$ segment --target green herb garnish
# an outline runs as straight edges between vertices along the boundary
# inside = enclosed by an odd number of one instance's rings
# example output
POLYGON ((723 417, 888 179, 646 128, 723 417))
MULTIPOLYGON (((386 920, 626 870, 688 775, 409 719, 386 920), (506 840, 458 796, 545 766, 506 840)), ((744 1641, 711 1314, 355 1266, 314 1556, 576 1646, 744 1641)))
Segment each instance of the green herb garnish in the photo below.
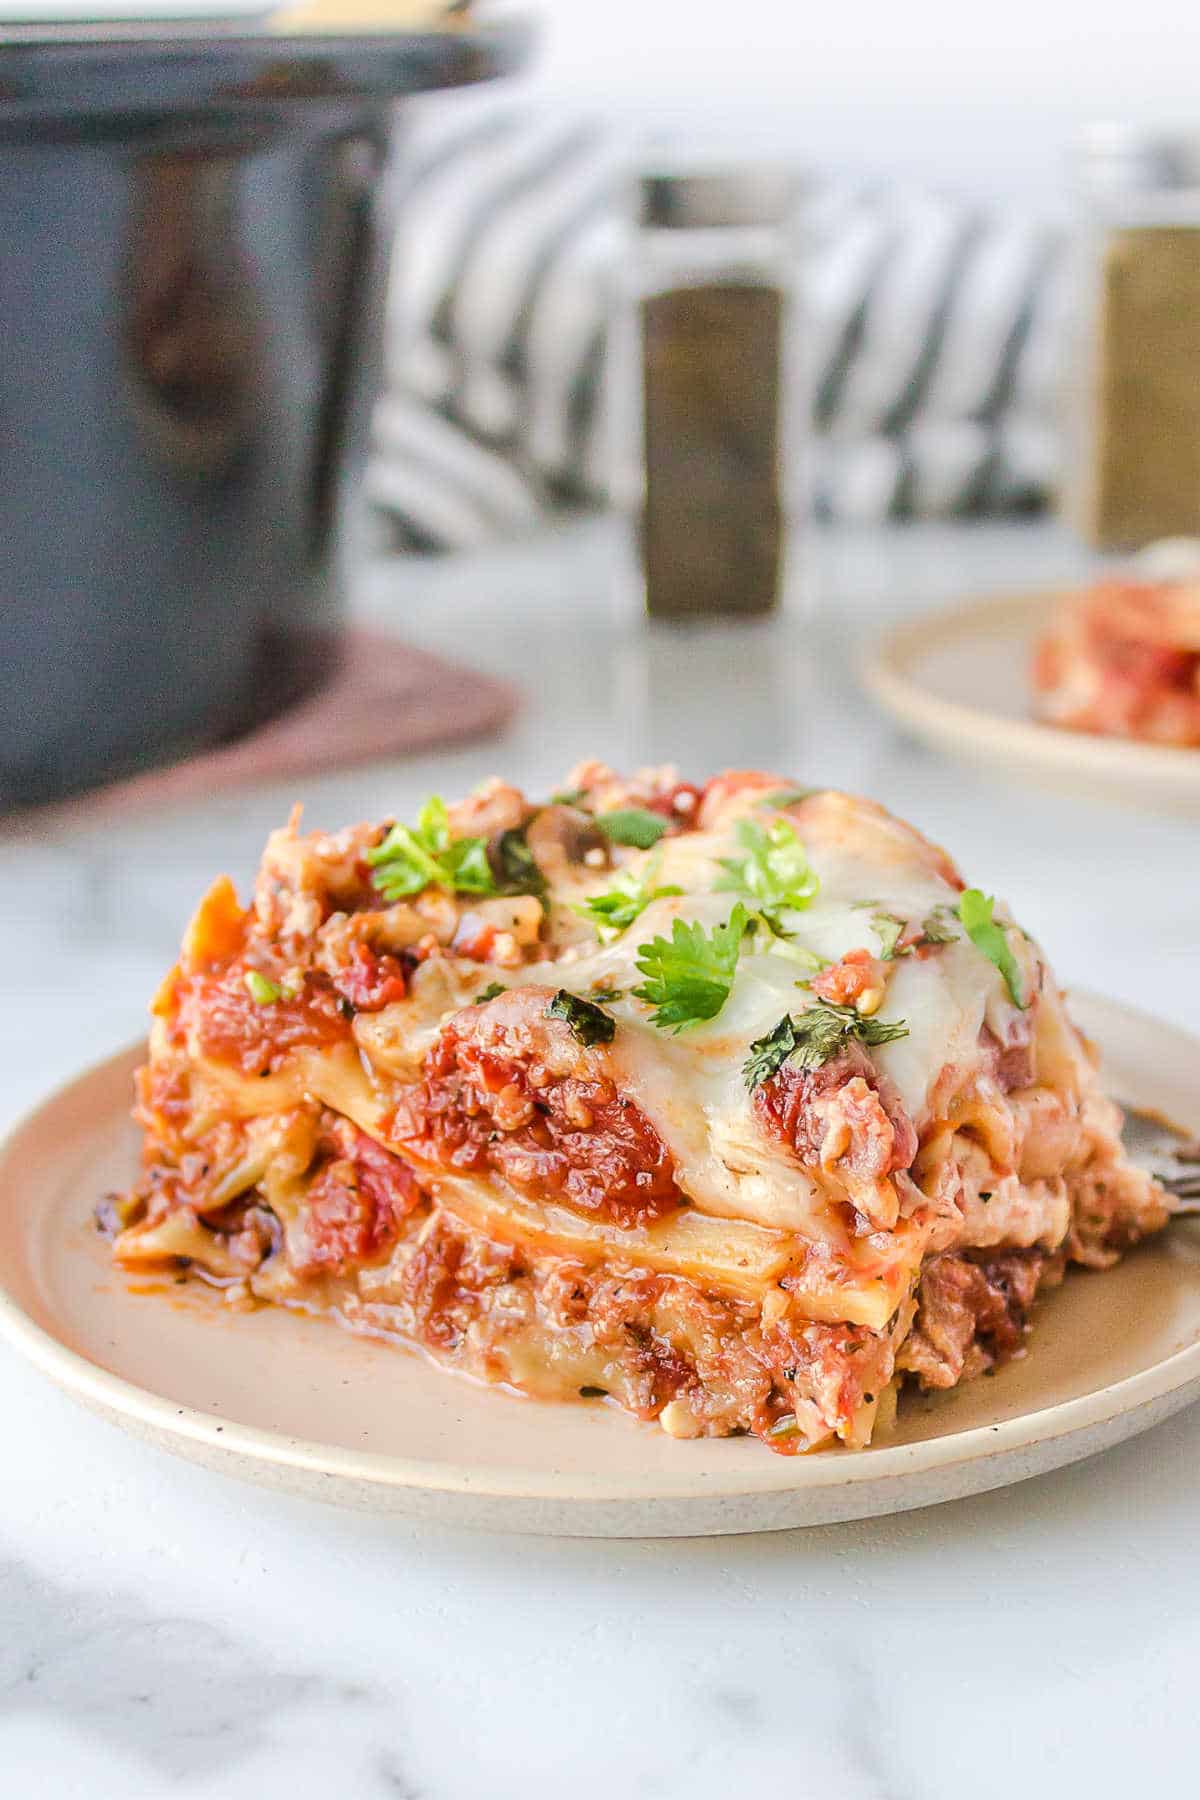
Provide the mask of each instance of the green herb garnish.
POLYGON ((765 829, 753 821, 744 819, 736 826, 736 837, 746 854, 738 858, 721 858, 720 864, 725 873, 717 883, 717 891, 736 891, 754 902, 759 911, 798 910, 807 907, 818 892, 820 880, 809 865, 804 847, 792 823, 780 818, 765 829))
POLYGON ((751 1091, 773 1075, 798 1046, 793 1018, 785 1014, 771 1032, 751 1043, 750 1054, 743 1065, 742 1073, 747 1086, 751 1091))
POLYGON ((995 900, 976 889, 967 889, 960 897, 958 912, 959 919, 975 947, 992 962, 1002 977, 1013 1003, 1023 1011, 1028 1005, 1023 993, 1020 969, 1003 929, 993 918, 995 900))
POLYGON ((958 916, 953 907, 943 904, 934 908, 926 917, 922 924, 922 935, 920 941, 922 945, 936 945, 957 941, 957 933, 948 922, 958 916))
POLYGON ((488 859, 486 840, 479 837, 451 838, 445 804, 439 796, 432 796, 422 807, 415 827, 394 824, 380 844, 367 853, 366 860, 373 870, 372 883, 385 899, 393 902, 418 894, 431 885, 452 892, 494 894, 499 890, 488 859))
POLYGON ((545 878, 528 844, 524 828, 513 828, 503 832, 497 840, 493 854, 494 865, 498 875, 498 885, 504 893, 543 895, 546 890, 545 878))
POLYGON ((613 986, 596 986, 589 990, 588 998, 594 1002, 600 1004, 609 1003, 621 999, 623 995, 623 990, 613 986))
POLYGON ((578 806, 586 797, 587 790, 580 788, 566 790, 558 790, 550 795, 550 804, 572 806, 578 806))
POLYGON ((489 984, 474 997, 472 1004, 481 1005, 495 998, 499 995, 507 991, 505 985, 494 980, 489 984))
POLYGON ((612 888, 581 903, 573 909, 592 922, 602 939, 615 937, 630 926, 652 901, 662 897, 680 895, 684 890, 675 885, 655 886, 653 882, 662 858, 660 853, 648 860, 639 873, 630 868, 622 869, 615 878, 612 888))
POLYGON ((894 913, 880 912, 873 915, 871 925, 880 938, 882 960, 891 960, 910 955, 917 949, 934 946, 956 941, 958 933, 948 924, 948 919, 957 916, 951 908, 943 905, 933 909, 922 922, 920 935, 907 945, 901 945, 900 940, 909 923, 894 913))
POLYGON ((611 841, 621 846, 643 849, 651 849, 668 830, 668 822, 661 814, 640 808, 629 808, 595 815, 595 824, 611 841))
POLYGON ((596 1004, 561 988, 546 1008, 546 1016, 565 1020, 578 1041, 586 1046, 610 1042, 615 1034, 615 1021, 596 1004))
POLYGON ((276 1003, 284 997, 282 988, 258 970, 251 969, 244 972, 245 985, 252 999, 259 1005, 266 1005, 276 1003))
POLYGON ((632 992, 655 1008, 651 1021, 659 1028, 676 1032, 717 1016, 729 996, 743 938, 749 924, 749 914, 739 900, 728 921, 708 933, 701 924, 674 920, 670 939, 659 936, 639 947, 635 966, 647 979, 632 992))
POLYGON ((831 966, 831 960, 803 946, 791 946, 789 953, 790 958, 805 968, 812 974, 818 973, 831 966))
POLYGON ((870 923, 880 940, 882 961, 892 960, 906 952, 899 948, 899 941, 907 927, 907 920, 886 911, 873 914, 870 923))
POLYGON ((814 787, 807 788, 787 788, 773 791, 764 796, 758 804, 779 809, 783 809, 803 801, 822 790, 814 787))
POLYGON ((749 933, 756 933, 761 925, 767 940, 764 945, 765 951, 794 962, 812 975, 829 966, 829 959, 795 942, 796 933, 785 929, 776 914, 769 909, 762 909, 751 915, 747 929, 749 933))
POLYGON ((747 1087, 752 1090, 776 1073, 787 1060, 794 1059, 801 1068, 813 1070, 827 1063, 852 1039, 874 1046, 906 1037, 909 1029, 904 1021, 887 1022, 860 1014, 852 1007, 819 1001, 799 1014, 784 1016, 770 1033, 750 1044, 750 1054, 743 1066, 743 1074, 747 1087))

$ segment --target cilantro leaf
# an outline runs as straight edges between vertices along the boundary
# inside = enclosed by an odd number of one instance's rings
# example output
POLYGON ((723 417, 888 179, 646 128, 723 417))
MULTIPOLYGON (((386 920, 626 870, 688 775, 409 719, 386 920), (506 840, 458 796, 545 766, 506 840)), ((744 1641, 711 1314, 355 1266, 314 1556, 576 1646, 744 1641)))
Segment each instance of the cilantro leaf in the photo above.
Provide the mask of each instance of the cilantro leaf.
POLYGON ((653 883, 662 859, 660 853, 648 859, 640 872, 628 867, 618 872, 611 889, 590 898, 573 909, 593 923, 602 939, 616 937, 636 920, 650 902, 662 897, 678 895, 684 891, 676 885, 657 886, 653 883))
POLYGON ((583 788, 576 788, 567 790, 557 790, 550 795, 550 804, 577 807, 586 799, 587 790, 583 788))
POLYGON ((958 917, 975 947, 992 962, 1002 977, 1011 999, 1016 1006, 1024 1010, 1028 1003, 1024 996, 1020 969, 1003 929, 993 918, 995 900, 976 889, 968 889, 961 895, 958 908, 958 917))
POLYGON ((871 925, 880 938, 882 960, 887 961, 910 955, 916 950, 956 941, 958 935, 948 923, 948 918, 958 917, 952 908, 940 906, 934 908, 922 922, 920 935, 907 944, 901 944, 900 940, 908 928, 908 921, 893 913, 879 912, 872 916, 871 925))
POLYGON ((595 815, 595 824, 611 841, 619 845, 641 849, 651 849, 668 830, 668 822, 661 814, 640 808, 615 810, 595 815))
POLYGON ((750 918, 741 902, 736 903, 728 921, 708 933, 701 924, 674 920, 670 939, 659 936, 639 947, 635 966, 647 979, 632 992, 655 1008, 651 1021, 661 1029, 677 1032, 717 1016, 729 996, 743 938, 750 918))
POLYGON ((561 988, 546 1008, 546 1016, 561 1019, 567 1023, 576 1039, 585 1046, 610 1042, 615 1034, 616 1025, 614 1020, 596 1004, 561 988))
POLYGON ((748 931, 754 935, 761 924, 764 936, 763 949, 767 952, 795 962, 811 975, 829 966, 829 960, 808 948, 795 942, 796 933, 785 929, 776 914, 767 907, 750 915, 748 931))
POLYGON ((546 890, 546 880, 528 844, 524 828, 512 828, 503 832, 495 843, 494 858, 500 886, 505 893, 543 895, 546 890))
POLYGON ((924 945, 937 945, 957 941, 958 934, 952 929, 949 921, 958 916, 953 908, 943 904, 936 907, 927 915, 922 924, 922 934, 920 942, 924 945))
POLYGON ((763 796, 758 804, 778 809, 785 809, 803 801, 822 790, 815 787, 794 787, 775 790, 763 796))
POLYGON ((773 1076, 798 1046, 793 1018, 785 1014, 773 1029, 763 1037, 753 1041, 742 1071, 747 1087, 752 1090, 773 1076))
POLYGON ((507 991, 505 985, 496 981, 492 981, 474 997, 472 1004, 478 1006, 486 1003, 507 991))
POLYGON ((433 796, 422 806, 415 827, 394 824, 380 844, 367 852, 366 860, 373 870, 372 884, 389 903, 417 895, 431 885, 453 892, 494 894, 499 890, 488 859, 486 840, 477 837, 451 838, 446 806, 439 796, 433 796))
POLYGON ((881 959, 885 961, 892 960, 905 953, 899 946, 899 941, 907 927, 907 921, 895 914, 886 912, 873 913, 870 923, 880 940, 881 948, 881 959))
POLYGON ((743 1076, 750 1091, 778 1071, 786 1061, 793 1059, 803 1069, 816 1069, 832 1059, 853 1038, 869 1047, 904 1038, 910 1033, 905 1021, 885 1022, 874 1016, 864 1017, 852 1007, 819 1001, 797 1015, 785 1015, 767 1036, 751 1042, 749 1056, 743 1066, 743 1076))
POLYGON ((249 968, 244 975, 244 983, 252 999, 259 1005, 266 1005, 276 1003, 284 997, 283 989, 259 970, 249 968))
POLYGON ((757 903, 758 908, 775 911, 784 908, 798 910, 807 907, 818 892, 820 882, 808 862, 804 846, 790 820, 778 819, 765 829, 754 821, 743 818, 736 827, 736 837, 746 854, 739 858, 721 858, 720 864, 725 873, 717 883, 717 891, 734 891, 757 903))
POLYGON ((791 959, 797 962, 811 974, 816 974, 831 966, 831 960, 806 947, 800 946, 793 946, 789 952, 791 959))

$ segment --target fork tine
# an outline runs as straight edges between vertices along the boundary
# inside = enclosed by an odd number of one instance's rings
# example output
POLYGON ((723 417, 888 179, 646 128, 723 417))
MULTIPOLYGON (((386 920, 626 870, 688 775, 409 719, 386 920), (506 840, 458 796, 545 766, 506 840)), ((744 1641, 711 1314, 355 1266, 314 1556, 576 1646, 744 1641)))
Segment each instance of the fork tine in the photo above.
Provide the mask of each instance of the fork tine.
POLYGON ((1167 1193, 1178 1199, 1200 1199, 1200 1176, 1188 1175, 1172 1178, 1162 1179, 1160 1184, 1167 1193))

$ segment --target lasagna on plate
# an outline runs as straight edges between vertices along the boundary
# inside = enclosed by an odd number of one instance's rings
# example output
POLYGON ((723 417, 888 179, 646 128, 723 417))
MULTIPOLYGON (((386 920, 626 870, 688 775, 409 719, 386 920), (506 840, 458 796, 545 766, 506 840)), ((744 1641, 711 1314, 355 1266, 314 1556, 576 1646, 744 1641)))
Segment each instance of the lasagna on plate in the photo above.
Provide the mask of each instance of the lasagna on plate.
POLYGON ((1070 729, 1178 747, 1200 747, 1200 575, 1188 581, 1107 580, 1066 601, 1035 648, 1032 674, 1038 713, 1045 722, 1070 729))
POLYGON ((1073 1261, 1101 1270, 1168 1217, 1162 1191, 1122 1153, 1120 1120, 1037 946, 994 899, 966 885, 946 853, 876 804, 755 772, 724 773, 699 788, 660 768, 626 779, 587 763, 544 803, 496 780, 454 807, 431 797, 416 818, 303 834, 297 817, 269 839, 249 908, 221 878, 203 899, 154 1004, 149 1059, 138 1075, 136 1116, 146 1133, 140 1181, 100 1209, 123 1269, 182 1268, 222 1289, 233 1307, 278 1303, 419 1348, 448 1369, 537 1398, 612 1403, 682 1439, 753 1432, 779 1453, 868 1443, 906 1379, 939 1390, 989 1370, 1021 1350, 1034 1297, 1073 1261))

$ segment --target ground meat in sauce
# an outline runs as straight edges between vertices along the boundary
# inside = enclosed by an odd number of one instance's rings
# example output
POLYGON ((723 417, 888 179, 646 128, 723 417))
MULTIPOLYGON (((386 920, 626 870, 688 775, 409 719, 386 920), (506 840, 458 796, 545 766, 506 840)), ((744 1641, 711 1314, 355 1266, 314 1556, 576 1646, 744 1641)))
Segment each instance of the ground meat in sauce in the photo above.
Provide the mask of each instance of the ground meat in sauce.
POLYGON ((579 1047, 566 1023, 545 1017, 552 990, 527 987, 454 1016, 426 1057, 423 1081, 402 1095, 386 1135, 410 1154, 436 1166, 473 1171, 491 1169, 520 1187, 621 1226, 638 1225, 667 1213, 682 1203, 671 1158, 653 1126, 637 1106, 619 1092, 598 1052, 579 1047))
POLYGON ((928 1387, 945 1388, 1010 1359, 1023 1344, 1029 1310, 1041 1282, 1060 1279, 1064 1260, 1061 1254, 1035 1250, 1012 1250, 978 1262, 965 1255, 947 1254, 933 1258, 923 1271, 918 1292, 918 1310, 914 1328, 901 1353, 901 1363, 928 1387))
POLYGON ((756 1116, 770 1133, 793 1149, 803 1165, 819 1168, 835 1111, 848 1127, 849 1139, 836 1161, 839 1169, 863 1181, 881 1181, 895 1171, 909 1168, 917 1152, 917 1133, 891 1084, 877 1072, 861 1046, 852 1044, 818 1069, 808 1070, 786 1061, 775 1075, 755 1089, 752 1102, 756 1116))
POLYGON ((403 1221, 421 1202, 422 1196, 415 1175, 408 1165, 342 1118, 329 1114, 325 1119, 317 1153, 326 1159, 308 1188, 296 1227, 288 1235, 289 1260, 297 1274, 336 1273, 382 1261, 396 1241, 403 1221))
POLYGON ((391 954, 377 954, 365 943, 359 942, 354 945, 345 967, 332 976, 332 985, 357 1011, 374 1012, 404 999, 408 991, 409 966, 391 954))
POLYGON ((271 1073, 290 1052, 300 1047, 329 1045, 348 1035, 352 1006, 322 973, 309 973, 298 997, 261 1004, 252 997, 245 984, 245 965, 237 962, 218 976, 196 975, 179 980, 173 1032, 178 1040, 193 1034, 201 1056, 233 1064, 249 1075, 271 1073))

